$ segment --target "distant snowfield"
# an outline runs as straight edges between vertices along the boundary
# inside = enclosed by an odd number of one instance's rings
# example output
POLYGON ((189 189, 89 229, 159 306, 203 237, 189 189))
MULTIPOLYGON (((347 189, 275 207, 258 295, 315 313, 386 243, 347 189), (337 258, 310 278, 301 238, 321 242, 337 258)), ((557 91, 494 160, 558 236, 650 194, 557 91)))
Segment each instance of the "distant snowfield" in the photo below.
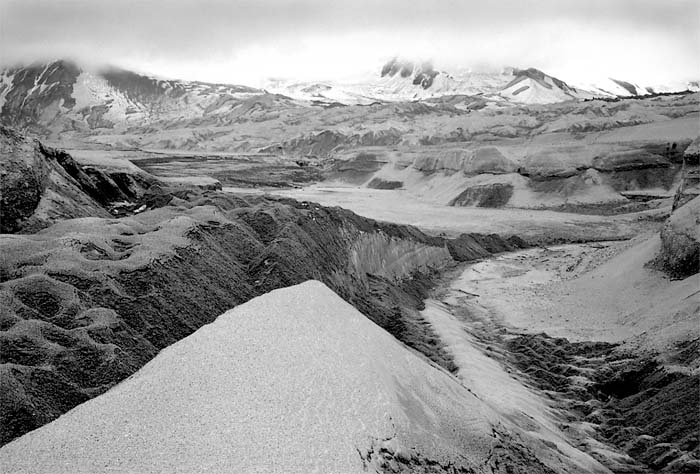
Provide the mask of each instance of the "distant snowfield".
POLYGON ((595 97, 624 97, 649 95, 650 91, 669 92, 697 89, 688 81, 677 81, 667 84, 650 85, 643 86, 605 77, 589 81, 567 80, 569 85, 558 84, 553 77, 543 74, 541 78, 536 80, 510 68, 505 68, 499 72, 477 72, 458 70, 451 73, 440 71, 434 76, 429 87, 425 88, 413 81, 421 67, 416 67, 405 77, 398 73, 381 77, 369 76, 360 82, 351 83, 330 81, 320 82, 302 82, 291 80, 269 79, 263 88, 272 93, 281 94, 301 101, 335 102, 351 105, 367 105, 377 101, 397 102, 422 100, 452 95, 482 96, 496 102, 504 100, 522 104, 548 104, 595 97), (510 85, 515 77, 523 77, 523 81, 510 85))

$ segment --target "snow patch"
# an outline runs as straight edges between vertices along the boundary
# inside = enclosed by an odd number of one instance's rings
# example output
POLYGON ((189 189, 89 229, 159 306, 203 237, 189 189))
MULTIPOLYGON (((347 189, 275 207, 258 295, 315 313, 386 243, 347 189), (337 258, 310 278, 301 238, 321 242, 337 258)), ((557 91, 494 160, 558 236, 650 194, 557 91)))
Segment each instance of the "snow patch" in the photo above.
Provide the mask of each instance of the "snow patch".
POLYGON ((3 108, 6 101, 7 96, 11 90, 14 79, 14 74, 10 74, 4 71, 0 77, 0 114, 3 108))
POLYGON ((110 86, 108 82, 100 76, 87 72, 82 72, 77 78, 77 80, 73 87, 72 96, 76 103, 74 107, 76 111, 98 105, 109 103, 107 112, 104 114, 104 118, 113 121, 127 121, 127 110, 130 108, 137 108, 137 105, 128 99, 124 94, 110 86))

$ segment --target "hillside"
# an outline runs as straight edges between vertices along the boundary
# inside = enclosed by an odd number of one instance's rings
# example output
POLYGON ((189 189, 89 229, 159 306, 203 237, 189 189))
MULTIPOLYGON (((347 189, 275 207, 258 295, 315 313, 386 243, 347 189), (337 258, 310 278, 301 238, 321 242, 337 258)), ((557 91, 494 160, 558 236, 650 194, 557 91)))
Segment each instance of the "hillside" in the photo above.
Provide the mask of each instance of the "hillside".
POLYGON ((253 96, 263 95, 263 91, 242 86, 160 79, 112 67, 105 67, 94 70, 85 70, 73 62, 60 60, 49 63, 15 67, 3 70, 0 74, 0 119, 6 125, 43 134, 49 132, 83 132, 100 128, 119 129, 164 119, 177 120, 229 113, 235 106, 240 105, 253 96))

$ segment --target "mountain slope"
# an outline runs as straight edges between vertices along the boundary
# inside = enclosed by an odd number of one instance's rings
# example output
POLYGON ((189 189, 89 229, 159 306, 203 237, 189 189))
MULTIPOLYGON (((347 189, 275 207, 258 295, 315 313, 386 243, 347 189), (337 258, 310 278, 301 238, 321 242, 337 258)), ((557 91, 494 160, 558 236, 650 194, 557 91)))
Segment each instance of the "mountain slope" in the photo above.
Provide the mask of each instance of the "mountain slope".
POLYGON ((175 120, 199 118, 206 115, 224 115, 248 98, 263 95, 263 91, 241 86, 159 79, 116 68, 106 68, 96 71, 88 71, 69 61, 60 60, 49 63, 6 69, 0 75, 0 120, 3 124, 44 134, 48 131, 83 131, 98 128, 116 128, 164 119, 175 120))
MULTIPOLYGON (((563 130, 577 133, 644 123, 664 118, 659 113, 670 104, 634 100, 629 105, 606 109, 603 105, 575 103, 586 93, 538 70, 505 70, 501 72, 461 72, 452 76, 425 64, 403 63, 386 68, 385 73, 355 84, 275 82, 268 91, 236 86, 159 79, 112 68, 99 71, 86 71, 69 62, 59 61, 50 64, 5 70, 0 76, 0 123, 40 136, 47 143, 62 147, 165 150, 172 149, 242 153, 287 150, 286 144, 331 139, 333 149, 363 146, 430 144, 474 140, 477 135, 511 138, 545 130, 563 130), (531 105, 564 101, 550 107, 554 117, 531 105), (574 109, 591 109, 591 114, 570 113, 574 109)), ((690 104, 684 100, 670 105, 688 108, 690 104)))
POLYGON ((301 100, 324 103, 361 104, 367 105, 377 101, 415 101, 455 95, 482 96, 491 99, 523 104, 546 104, 598 97, 626 97, 698 89, 692 84, 680 82, 669 85, 643 86, 623 80, 606 78, 588 83, 574 80, 568 83, 534 68, 522 69, 506 67, 499 72, 490 72, 465 70, 445 71, 437 69, 429 62, 416 62, 399 58, 393 58, 383 65, 376 76, 366 78, 361 82, 346 83, 338 82, 305 82, 270 80, 266 86, 267 90, 301 100))
POLYGON ((501 72, 483 72, 479 73, 465 72, 455 75, 437 69, 429 62, 418 63, 397 58, 393 58, 383 65, 379 73, 360 82, 348 83, 336 83, 330 82, 318 83, 310 82, 304 83, 279 81, 271 81, 265 89, 278 93, 288 95, 294 99, 324 102, 336 101, 348 104, 370 104, 377 101, 413 101, 452 95, 492 95, 512 79, 511 70, 507 68, 501 72))
POLYGON ((137 125, 162 120, 170 122, 195 121, 202 119, 229 122, 234 117, 251 113, 250 101, 254 100, 253 115, 272 108, 278 110, 299 105, 292 102, 288 98, 323 104, 368 105, 378 102, 416 101, 452 95, 481 96, 490 100, 529 104, 546 104, 595 97, 624 97, 691 88, 689 84, 680 84, 650 87, 615 79, 609 79, 574 87, 537 69, 521 69, 505 68, 499 72, 457 71, 453 74, 437 69, 429 62, 417 63, 396 58, 385 63, 377 75, 356 83, 308 82, 270 80, 264 90, 243 86, 157 78, 113 67, 87 70, 72 62, 63 60, 6 69, 0 72, 0 121, 6 125, 41 133, 51 130, 69 131, 137 125))
POLYGON ((529 104, 544 104, 562 102, 570 100, 574 100, 592 96, 592 94, 574 89, 562 81, 534 68, 530 68, 525 70, 515 70, 513 73, 515 78, 500 91, 501 96, 514 102, 529 104))

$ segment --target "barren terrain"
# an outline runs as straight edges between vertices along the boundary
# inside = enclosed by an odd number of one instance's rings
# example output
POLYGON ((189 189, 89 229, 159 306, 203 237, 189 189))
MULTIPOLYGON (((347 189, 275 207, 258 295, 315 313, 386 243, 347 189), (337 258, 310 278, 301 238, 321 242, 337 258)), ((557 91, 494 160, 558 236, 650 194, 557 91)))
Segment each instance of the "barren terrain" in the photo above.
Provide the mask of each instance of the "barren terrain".
POLYGON ((0 236, 0 466, 3 472, 151 472, 236 470, 250 472, 475 472, 480 473, 697 472, 700 468, 697 407, 700 400, 699 212, 698 92, 584 100, 541 103, 511 101, 518 88, 494 95, 446 95, 347 104, 290 97, 251 88, 151 79, 121 70, 97 77, 58 63, 16 77, 55 80, 60 86, 4 88, 1 131, 2 229, 0 236))

